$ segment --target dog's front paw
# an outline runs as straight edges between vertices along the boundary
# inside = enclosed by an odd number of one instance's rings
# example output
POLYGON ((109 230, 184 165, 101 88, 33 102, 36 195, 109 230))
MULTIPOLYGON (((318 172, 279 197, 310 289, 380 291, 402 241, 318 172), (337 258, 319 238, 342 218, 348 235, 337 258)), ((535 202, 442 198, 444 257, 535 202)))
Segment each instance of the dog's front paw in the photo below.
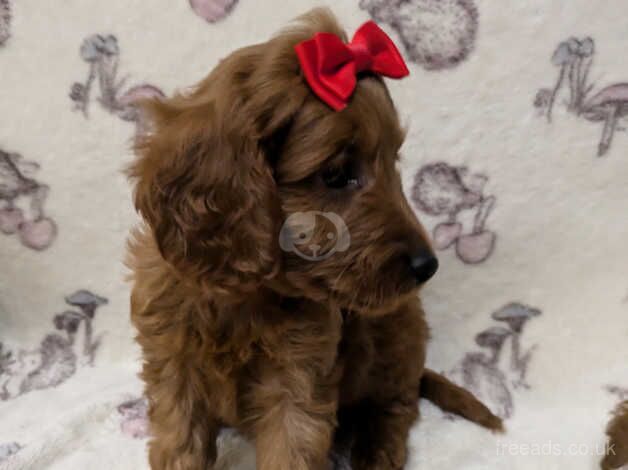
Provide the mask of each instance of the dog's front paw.
POLYGON ((355 450, 352 454, 352 470, 402 470, 406 461, 406 450, 404 445, 402 448, 390 449, 369 449, 355 450))

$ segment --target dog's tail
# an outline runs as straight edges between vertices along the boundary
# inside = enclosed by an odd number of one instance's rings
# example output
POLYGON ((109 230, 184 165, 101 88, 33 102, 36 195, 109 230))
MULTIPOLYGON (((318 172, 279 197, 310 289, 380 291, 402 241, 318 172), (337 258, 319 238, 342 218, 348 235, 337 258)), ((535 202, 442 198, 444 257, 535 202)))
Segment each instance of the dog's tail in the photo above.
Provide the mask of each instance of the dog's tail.
POLYGON ((450 412, 458 415, 468 420, 493 431, 504 432, 502 420, 494 414, 470 392, 452 382, 444 376, 426 368, 420 382, 420 396, 427 399, 446 412, 450 412))

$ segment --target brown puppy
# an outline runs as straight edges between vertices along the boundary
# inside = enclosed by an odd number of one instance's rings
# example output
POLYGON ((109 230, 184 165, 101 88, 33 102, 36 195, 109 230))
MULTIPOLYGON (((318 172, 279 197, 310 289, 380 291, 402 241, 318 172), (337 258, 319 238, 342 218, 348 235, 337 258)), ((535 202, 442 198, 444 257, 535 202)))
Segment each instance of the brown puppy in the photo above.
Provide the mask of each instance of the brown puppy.
POLYGON ((601 468, 605 470, 616 469, 628 464, 628 401, 624 401, 616 408, 615 415, 608 425, 606 432, 609 437, 608 446, 606 450, 606 454, 601 463, 601 468))
MULTIPOLYGON (((311 92, 301 75, 293 45, 323 31, 346 37, 329 11, 315 10, 269 41, 234 52, 189 94, 146 104, 155 128, 137 144, 138 159, 129 171, 135 182, 135 204, 147 224, 135 232, 130 243, 130 265, 133 269, 132 318, 144 356, 143 376, 150 405, 150 462, 153 469, 176 470, 206 469, 216 457, 215 437, 222 426, 233 426, 255 442, 259 470, 325 469, 333 439, 351 443, 354 469, 400 469, 405 464, 407 431, 418 416, 417 400, 424 369, 427 328, 417 294, 418 288, 433 275, 437 265, 426 236, 404 196, 396 166, 404 134, 384 82, 375 76, 362 76, 348 108, 335 113, 311 92), (297 244, 306 236, 310 250, 305 253, 297 244)), ((422 387, 430 399, 494 430, 502 423, 472 396, 431 371, 424 376, 422 387)))

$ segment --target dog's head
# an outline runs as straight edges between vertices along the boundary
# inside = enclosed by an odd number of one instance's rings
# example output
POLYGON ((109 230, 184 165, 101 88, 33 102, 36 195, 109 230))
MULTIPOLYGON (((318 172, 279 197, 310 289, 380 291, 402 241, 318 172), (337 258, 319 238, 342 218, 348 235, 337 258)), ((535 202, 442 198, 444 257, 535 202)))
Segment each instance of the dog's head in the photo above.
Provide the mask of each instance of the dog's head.
POLYGON ((435 273, 437 263, 425 234, 403 194, 397 164, 404 134, 386 86, 378 76, 362 75, 348 107, 336 113, 314 95, 303 78, 293 46, 321 31, 346 37, 328 10, 315 10, 268 42, 236 51, 220 63, 192 93, 146 104, 154 129, 138 142, 138 159, 129 172, 136 182, 135 203, 153 233, 163 257, 185 276, 215 292, 243 294, 265 284, 285 293, 334 302, 347 309, 365 312, 385 311, 401 298, 406 298, 435 273))

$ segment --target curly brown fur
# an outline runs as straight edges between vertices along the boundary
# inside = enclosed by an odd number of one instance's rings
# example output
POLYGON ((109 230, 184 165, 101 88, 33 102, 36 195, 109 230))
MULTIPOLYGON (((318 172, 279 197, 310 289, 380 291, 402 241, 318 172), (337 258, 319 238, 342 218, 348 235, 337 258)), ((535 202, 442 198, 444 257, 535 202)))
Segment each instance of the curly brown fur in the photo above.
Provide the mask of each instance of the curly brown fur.
POLYGON ((608 424, 606 432, 609 438, 606 454, 601 463, 601 468, 605 470, 616 469, 628 464, 628 401, 624 401, 616 408, 614 417, 608 424))
MULTIPOLYGON (((404 135, 383 80, 373 76, 361 76, 350 106, 340 113, 333 112, 312 94, 302 78, 293 46, 323 30, 345 37, 328 10, 315 10, 269 41, 233 52, 190 93, 145 104, 154 128, 137 143, 138 158, 129 171, 135 183, 135 203, 146 224, 135 231, 129 245, 129 263, 133 270, 132 317, 144 357, 142 377, 146 384, 151 434, 149 457, 152 470, 206 469, 216 457, 216 435, 223 426, 236 428, 255 443, 259 470, 300 470, 325 468, 333 439, 352 427, 354 469, 401 469, 406 459, 406 437, 418 414, 417 402, 428 333, 418 296, 417 274, 408 261, 417 253, 432 255, 425 233, 405 199, 396 165, 404 135), (349 249, 312 262, 279 248, 280 227, 292 213, 333 212, 343 218, 351 235, 349 249), (357 180, 338 188, 328 178, 350 171, 357 180), (363 410, 355 421, 343 419, 357 409, 363 410)), ((330 253, 329 221, 322 220, 311 234, 321 253, 330 253)), ((486 410, 467 416, 485 424, 486 410)))

